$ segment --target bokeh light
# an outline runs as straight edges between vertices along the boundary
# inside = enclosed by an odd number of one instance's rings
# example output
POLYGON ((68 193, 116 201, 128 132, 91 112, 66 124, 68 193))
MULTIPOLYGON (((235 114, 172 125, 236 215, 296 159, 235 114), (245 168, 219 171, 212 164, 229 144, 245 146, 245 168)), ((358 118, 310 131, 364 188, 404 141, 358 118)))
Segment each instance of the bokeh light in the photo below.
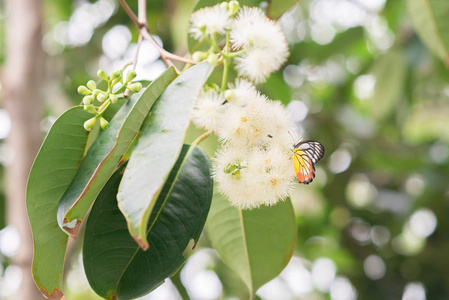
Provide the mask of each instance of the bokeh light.
POLYGON ((331 300, 353 300, 357 299, 357 293, 354 287, 351 283, 349 279, 343 276, 338 276, 333 281, 330 288, 330 296, 331 300))
POLYGON ((386 266, 384 261, 380 256, 376 255, 370 255, 364 260, 363 265, 364 271, 367 277, 368 277, 373 280, 378 280, 385 276, 386 270, 386 266))
POLYGON ((410 282, 405 286, 404 291, 402 296, 402 300, 426 300, 426 293, 424 285, 420 282, 410 282))
POLYGON ((341 173, 348 169, 351 163, 352 159, 351 155, 349 151, 343 148, 339 148, 341 149, 337 149, 334 153, 332 153, 329 159, 329 169, 334 173, 341 173))
POLYGON ((216 273, 209 269, 214 267, 217 261, 218 257, 214 249, 200 249, 193 254, 186 263, 181 272, 181 279, 190 296, 195 299, 216 299, 222 294, 222 285, 216 273))
POLYGON ((0 109, 0 140, 3 139, 4 139, 8 136, 11 129, 11 120, 8 112, 4 109, 0 109))
POLYGON ((15 255, 20 246, 21 242, 20 240, 20 236, 16 228, 12 226, 7 226, 1 230, 0 231, 0 254, 2 254, 8 257, 11 257, 15 255))
POLYGON ((329 291, 334 281, 336 274, 337 268, 335 264, 331 259, 327 258, 318 258, 313 264, 311 269, 312 281, 315 288, 320 291, 325 292, 329 291))
POLYGON ((410 216, 409 221, 410 230, 417 236, 422 238, 426 238, 432 234, 435 230, 437 225, 437 220, 435 214, 429 209, 423 208, 416 211, 410 216))

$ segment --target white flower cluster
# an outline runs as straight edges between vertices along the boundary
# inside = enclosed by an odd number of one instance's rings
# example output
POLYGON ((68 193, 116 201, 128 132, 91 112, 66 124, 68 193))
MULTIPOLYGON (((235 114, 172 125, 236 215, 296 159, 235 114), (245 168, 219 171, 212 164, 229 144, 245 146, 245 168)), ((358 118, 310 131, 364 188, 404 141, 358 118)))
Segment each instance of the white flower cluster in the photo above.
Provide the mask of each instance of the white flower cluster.
POLYGON ((239 13, 232 23, 231 36, 231 42, 234 49, 238 49, 243 48, 248 50, 243 55, 236 58, 236 68, 240 76, 246 77, 256 83, 263 83, 270 74, 280 68, 286 61, 289 55, 289 51, 286 39, 279 25, 267 18, 260 8, 254 8, 244 7, 239 13))
POLYGON ((279 25, 267 18, 260 8, 240 7, 238 1, 233 0, 211 7, 202 8, 191 16, 189 31, 192 37, 200 41, 206 41, 211 46, 207 52, 197 51, 191 56, 198 61, 205 59, 214 66, 223 64, 223 76, 221 89, 211 88, 201 93, 192 114, 192 119, 197 126, 216 133, 223 144, 213 160, 213 176, 220 192, 228 198, 231 204, 242 209, 250 209, 265 205, 272 205, 289 196, 294 182, 290 133, 294 133, 294 124, 281 103, 269 100, 263 95, 259 93, 253 84, 264 83, 271 73, 279 69, 285 62, 289 54, 288 45, 279 25), (226 90, 227 85, 228 67, 233 63, 239 78, 226 90))
POLYGON ((291 151, 291 137, 289 133, 294 132, 294 125, 289 114, 278 101, 267 100, 265 96, 259 93, 250 82, 243 80, 237 80, 236 84, 224 93, 219 93, 215 91, 204 92, 199 98, 194 110, 192 118, 197 126, 214 131, 219 137, 223 145, 214 158, 213 168, 214 178, 220 192, 228 198, 232 205, 244 209, 250 209, 264 205, 272 205, 289 196, 294 182, 294 175, 291 151))
MULTIPOLYGON (((216 5, 212 7, 206 7, 199 10, 192 14, 190 22, 190 27, 189 32, 192 37, 200 41, 208 39, 215 43, 218 35, 230 33, 230 38, 231 48, 236 51, 241 51, 240 55, 235 58, 235 67, 239 76, 244 77, 257 84, 265 82, 271 73, 278 70, 286 61, 289 54, 288 44, 280 26, 272 20, 268 19, 260 8, 252 7, 244 7, 240 9, 234 14, 231 8, 225 5, 216 5)), ((203 60, 206 57, 200 56, 203 60)))

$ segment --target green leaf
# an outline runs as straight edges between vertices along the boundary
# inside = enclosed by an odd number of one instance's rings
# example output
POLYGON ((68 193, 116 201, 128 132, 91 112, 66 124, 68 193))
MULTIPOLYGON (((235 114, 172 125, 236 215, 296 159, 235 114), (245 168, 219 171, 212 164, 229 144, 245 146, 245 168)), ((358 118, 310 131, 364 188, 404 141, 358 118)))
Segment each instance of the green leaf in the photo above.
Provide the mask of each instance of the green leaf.
POLYGON ((192 67, 181 74, 164 92, 155 104, 150 115, 146 120, 142 128, 120 185, 119 192, 117 196, 118 206, 127 220, 130 234, 143 249, 147 249, 146 231, 149 217, 162 188, 181 151, 190 120, 190 115, 199 92, 213 69, 210 65, 204 63, 192 67))
POLYGON ((428 100, 413 105, 410 110, 404 123, 403 132, 405 139, 414 144, 426 143, 433 142, 437 140, 441 140, 449 142, 449 132, 447 129, 449 126, 449 105, 446 101, 428 100))
POLYGON ((84 154, 88 136, 88 132, 84 129, 83 122, 91 116, 81 107, 73 107, 61 115, 52 126, 45 139, 31 169, 28 181, 26 196, 26 204, 34 242, 34 254, 32 267, 33 279, 40 290, 48 299, 60 299, 62 295, 62 275, 68 236, 59 228, 56 216, 59 201, 75 175, 84 154))
POLYGON ((299 2, 299 0, 271 0, 270 2, 269 0, 269 5, 267 10, 268 12, 268 16, 273 19, 277 19, 281 17, 288 9, 292 8, 295 4, 299 2))
POLYGON ((216 192, 214 197, 206 226, 207 233, 213 247, 219 254, 224 263, 237 273, 245 283, 252 294, 256 292, 258 288, 278 275, 286 266, 293 254, 296 242, 296 223, 292 205, 289 199, 271 207, 263 206, 258 209, 248 210, 240 210, 230 205, 228 201, 216 192))
POLYGON ((71 236, 76 237, 80 225, 86 213, 91 206, 94 200, 116 168, 124 154, 135 138, 143 122, 155 101, 168 85, 172 81, 176 78, 177 74, 174 68, 169 68, 158 78, 154 81, 144 90, 141 93, 133 95, 130 100, 125 103, 111 121, 109 128, 102 132, 89 149, 81 164, 79 169, 69 187, 66 191, 61 199, 58 210, 58 220, 59 226, 68 232, 71 236))
POLYGON ((181 267, 185 260, 183 253, 188 246, 191 239, 197 242, 204 226, 210 206, 213 190, 213 183, 211 178, 210 163, 208 157, 201 148, 185 145, 180 156, 170 174, 169 178, 164 186, 151 215, 147 236, 150 246, 149 250, 143 251, 130 236, 127 227, 127 223, 117 206, 116 195, 121 176, 120 172, 116 172, 104 188, 92 208, 86 226, 83 253, 85 271, 90 284, 96 293, 107 299, 131 299, 142 296, 157 287, 168 277, 172 275, 181 267))
POLYGON ((445 62, 449 64, 449 18, 447 17, 449 14, 449 1, 445 0, 407 0, 408 9, 414 28, 423 42, 433 54, 437 56, 445 62))
POLYGON ((371 115, 378 120, 381 120, 388 116, 395 111, 396 106, 403 94, 403 89, 407 74, 407 65, 404 56, 401 51, 395 49, 391 49, 377 60, 374 65, 372 72, 376 79, 373 98, 362 102, 368 110, 371 115))

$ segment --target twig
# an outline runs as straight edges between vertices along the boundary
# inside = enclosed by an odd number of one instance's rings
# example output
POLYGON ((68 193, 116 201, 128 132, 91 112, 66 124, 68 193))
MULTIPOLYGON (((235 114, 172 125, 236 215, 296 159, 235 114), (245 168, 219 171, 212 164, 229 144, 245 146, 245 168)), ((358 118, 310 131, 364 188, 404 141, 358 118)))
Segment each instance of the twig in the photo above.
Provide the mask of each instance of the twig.
MULTIPOLYGON (((132 70, 135 71, 137 63, 138 57, 138 53, 139 55, 141 44, 143 39, 142 35, 139 35, 139 37, 137 47, 135 54, 134 59, 132 63, 132 70)), ((129 97, 129 93, 130 93, 129 89, 126 89, 125 93, 124 91, 124 97, 127 98, 129 97)))
POLYGON ((140 28, 140 26, 141 26, 137 17, 132 11, 125 1, 126 0, 119 0, 120 5, 121 4, 125 11, 136 26, 136 27, 140 28))
POLYGON ((160 52, 161 58, 165 60, 167 59, 171 59, 186 63, 195 64, 199 63, 195 61, 184 57, 178 56, 167 51, 160 46, 154 39, 151 35, 146 28, 142 28, 140 32, 146 40, 150 41, 158 50, 160 52))
POLYGON ((139 35, 141 36, 153 44, 159 52, 161 57, 168 66, 172 66, 174 64, 169 60, 175 60, 186 63, 191 64, 196 64, 199 63, 190 59, 173 54, 167 51, 160 46, 154 39, 149 32, 146 17, 146 0, 139 0, 138 5, 138 12, 139 18, 135 15, 125 1, 126 0, 119 0, 120 4, 121 4, 125 11, 139 30, 139 35))
POLYGON ((147 25, 146 8, 146 0, 138 0, 138 18, 139 24, 143 25, 143 24, 147 25))

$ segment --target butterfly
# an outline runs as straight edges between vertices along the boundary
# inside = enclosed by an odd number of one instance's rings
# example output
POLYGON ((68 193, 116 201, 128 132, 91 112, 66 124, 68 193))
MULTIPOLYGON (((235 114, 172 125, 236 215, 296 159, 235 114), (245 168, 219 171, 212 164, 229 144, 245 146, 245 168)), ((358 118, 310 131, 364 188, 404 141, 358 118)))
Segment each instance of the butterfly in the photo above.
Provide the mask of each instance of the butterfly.
POLYGON ((323 158, 325 151, 324 147, 321 143, 314 141, 302 141, 295 145, 293 152, 293 159, 294 169, 298 179, 299 183, 308 184, 312 182, 315 177, 315 164, 323 158))

